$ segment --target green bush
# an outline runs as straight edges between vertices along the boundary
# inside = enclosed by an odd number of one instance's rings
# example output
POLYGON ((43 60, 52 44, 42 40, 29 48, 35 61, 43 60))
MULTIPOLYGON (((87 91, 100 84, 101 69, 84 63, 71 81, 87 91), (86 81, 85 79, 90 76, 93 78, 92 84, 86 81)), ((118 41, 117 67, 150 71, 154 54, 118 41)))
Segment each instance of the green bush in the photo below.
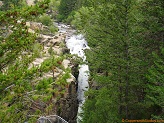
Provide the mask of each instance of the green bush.
POLYGON ((51 17, 56 19, 56 18, 58 14, 58 8, 60 4, 60 0, 51 0, 50 4, 49 5, 51 12, 51 17))
POLYGON ((65 21, 66 23, 70 24, 74 19, 75 11, 72 11, 69 15, 65 21))
POLYGON ((58 28, 53 25, 51 25, 50 27, 49 25, 50 32, 53 33, 57 32, 58 30, 58 28))
POLYGON ((62 15, 58 14, 57 17, 56 17, 59 22, 62 22, 60 21, 64 20, 65 16, 64 18, 64 15, 62 15))
POLYGON ((43 50, 42 46, 40 45, 42 44, 36 43, 33 45, 33 49, 32 49, 35 57, 42 57, 41 51, 43 50))
POLYGON ((50 16, 49 16, 45 14, 39 17, 39 21, 44 25, 49 26, 53 24, 53 22, 50 16))

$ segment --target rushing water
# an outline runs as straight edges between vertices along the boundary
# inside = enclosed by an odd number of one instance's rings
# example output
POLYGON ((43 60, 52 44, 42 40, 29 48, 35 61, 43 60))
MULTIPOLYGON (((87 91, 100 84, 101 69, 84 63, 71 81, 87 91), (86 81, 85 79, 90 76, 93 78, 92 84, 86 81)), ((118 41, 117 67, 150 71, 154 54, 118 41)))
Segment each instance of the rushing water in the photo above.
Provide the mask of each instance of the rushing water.
MULTIPOLYGON (((77 55, 83 59, 83 61, 86 61, 86 57, 84 51, 85 49, 89 49, 89 48, 85 39, 82 34, 77 35, 75 34, 75 30, 72 30, 69 26, 62 24, 58 24, 59 32, 66 34, 66 40, 65 40, 67 48, 71 49, 70 50, 71 55, 72 54, 76 54, 77 55)), ((85 91, 87 91, 89 87, 88 81, 89 75, 89 68, 87 64, 81 64, 83 65, 79 65, 79 69, 78 82, 78 90, 77 90, 79 105, 78 112, 77 123, 81 120, 81 116, 80 118, 79 114, 82 113, 82 107, 85 101, 85 97, 84 95, 85 91)))

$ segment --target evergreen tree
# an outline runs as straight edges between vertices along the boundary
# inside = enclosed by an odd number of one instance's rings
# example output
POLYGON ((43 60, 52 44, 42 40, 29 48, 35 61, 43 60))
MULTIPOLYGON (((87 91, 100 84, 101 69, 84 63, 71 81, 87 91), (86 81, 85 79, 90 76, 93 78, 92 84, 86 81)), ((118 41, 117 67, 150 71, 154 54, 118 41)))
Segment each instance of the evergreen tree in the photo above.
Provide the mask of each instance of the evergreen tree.
MULTIPOLYGON (((26 22, 45 12, 45 10, 48 6, 48 1, 43 1, 34 6, 30 7, 17 8, 5 11, 0 11, 0 69, 0 94, 1 92, 0 99, 0 122, 3 123, 12 122, 10 123, 24 122, 28 121, 29 122, 36 122, 37 117, 31 117, 29 116, 35 114, 35 115, 43 113, 43 108, 40 104, 49 99, 53 92, 48 91, 50 87, 49 84, 53 82, 52 78, 36 81, 40 84, 36 84, 34 80, 38 77, 41 76, 42 72, 46 71, 52 67, 52 65, 57 64, 57 61, 52 58, 48 61, 46 61, 42 64, 42 68, 35 67, 29 68, 29 65, 37 56, 35 52, 33 52, 33 47, 36 43, 36 35, 29 32, 27 27, 26 22), (33 105, 37 106, 40 108, 33 108, 33 105), (47 94, 47 96, 43 96, 43 94, 47 94), (40 91, 42 87, 42 93, 40 91), (41 103, 37 103, 38 100, 41 103)), ((48 104, 46 108, 48 108, 48 104)))
POLYGON ((147 78, 149 82, 148 81, 146 92, 147 90, 146 99, 147 105, 149 109, 152 113, 152 118, 155 119, 159 120, 160 119, 164 118, 163 115, 164 117, 164 113, 163 111, 164 107, 164 103, 163 99, 164 95, 164 87, 163 89, 164 81, 164 49, 162 49, 160 55, 158 55, 154 53, 153 52, 154 59, 154 63, 150 69, 149 68, 149 73, 147 74, 147 78))
POLYGON ((163 21, 164 13, 164 1, 162 0, 147 0, 142 2, 141 10, 144 17, 142 23, 141 22, 143 29, 144 27, 144 32, 143 30, 144 35, 143 35, 145 39, 147 42, 145 44, 145 48, 150 51, 150 56, 152 51, 159 52, 160 52, 160 47, 163 47, 164 43, 163 44, 164 40, 164 19, 163 21))
MULTIPOLYGON (((152 83, 147 88, 148 79, 144 76, 147 74, 154 61, 154 59, 151 54, 154 52, 160 56, 160 49, 164 44, 164 35, 163 31, 164 27, 164 19, 163 21, 164 13, 164 0, 112 0, 108 1, 104 0, 84 0, 83 3, 84 7, 80 8, 74 15, 75 18, 72 22, 73 25, 84 33, 91 49, 87 51, 87 59, 89 63, 91 74, 91 83, 97 83, 96 90, 91 89, 87 94, 88 98, 86 101, 84 108, 84 114, 83 123, 96 122, 121 122, 121 118, 132 119, 147 119, 151 118, 151 115, 157 114, 152 112, 159 108, 161 111, 162 105, 158 102, 162 101, 162 95, 157 98, 150 96, 153 92, 153 95, 160 92, 154 92, 154 90, 158 88, 152 86, 152 83), (159 100, 155 103, 147 100, 147 95, 153 100, 159 100), (102 104, 108 104, 108 108, 102 104)), ((153 75, 148 75, 148 78, 154 78, 153 76, 158 75, 159 71, 155 70, 150 70, 154 72, 153 75)), ((160 68, 162 68, 162 63, 160 63, 160 68)), ((162 75, 161 69, 160 74, 162 75)))
POLYGON ((58 17, 59 21, 65 20, 71 12, 75 10, 76 9, 77 1, 78 0, 61 0, 59 8, 59 13, 58 17))
POLYGON ((148 109, 151 115, 151 118, 160 119, 163 114, 162 109, 163 109, 162 102, 163 102, 162 95, 163 90, 162 89, 162 74, 163 74, 162 70, 163 62, 162 64, 163 58, 163 54, 164 38, 164 20, 161 18, 164 18, 164 1, 162 0, 148 0, 143 2, 141 6, 141 9, 143 16, 144 17, 142 22, 141 22, 143 29, 142 35, 141 37, 144 41, 143 46, 146 52, 145 53, 145 58, 143 59, 147 65, 146 69, 149 70, 146 74, 148 80, 146 90, 146 97, 145 101, 148 109), (161 51, 160 49, 162 49, 162 53, 161 51), (152 54, 153 51, 153 56, 152 54))
MULTIPOLYGON (((96 1, 93 6, 94 6, 95 10, 94 12, 95 14, 90 23, 90 28, 86 29, 86 34, 89 44, 89 45, 94 48, 90 51, 88 51, 88 58, 91 68, 91 72, 95 73, 93 74, 94 81, 98 81, 101 87, 103 88, 98 91, 102 92, 100 91, 107 87, 109 88, 107 89, 110 93, 110 99, 106 97, 106 100, 112 100, 112 106, 115 107, 115 111, 117 112, 116 119, 119 117, 128 119, 133 118, 142 118, 143 114, 141 111, 137 110, 138 107, 141 107, 140 101, 143 101, 140 92, 144 89, 144 85, 142 79, 142 74, 139 68, 143 66, 139 60, 141 56, 136 50, 142 48, 139 44, 141 42, 136 39, 135 35, 136 31, 134 27, 136 28, 135 17, 137 10, 133 9, 137 7, 136 2, 131 0, 132 1, 109 1, 111 2, 102 1, 102 4, 97 4, 101 1, 96 1), (134 114, 134 110, 139 113, 134 114), (138 117, 137 114, 141 114, 138 117), (115 93, 113 96, 112 92, 115 93), (133 56, 138 56, 136 57, 133 56)), ((107 112, 112 112, 114 111, 109 109, 107 112)), ((105 122, 110 122, 107 118, 105 122)), ((111 120, 115 123, 117 121, 111 120)), ((85 112, 84 115, 85 118, 85 112)), ((86 104, 87 106, 87 101, 86 104)))

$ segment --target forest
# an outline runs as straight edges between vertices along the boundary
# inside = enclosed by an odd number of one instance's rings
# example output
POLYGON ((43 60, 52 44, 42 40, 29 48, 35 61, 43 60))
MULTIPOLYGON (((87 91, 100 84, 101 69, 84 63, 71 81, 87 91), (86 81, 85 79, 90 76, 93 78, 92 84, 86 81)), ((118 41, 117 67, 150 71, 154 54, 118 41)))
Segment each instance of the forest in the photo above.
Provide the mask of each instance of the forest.
MULTIPOLYGON (((34 5, 27 6, 27 0, 2 0, 0 3, 0 94, 0 123, 35 123, 40 116, 58 115, 70 123, 110 123, 133 122, 157 122, 161 123, 164 122, 164 0, 33 0, 34 5), (84 35, 90 49, 85 50, 86 58, 90 71, 89 82, 89 90, 85 92, 86 100, 82 108, 83 112, 79 114, 82 118, 81 121, 77 121, 77 106, 73 106, 68 114, 62 113, 66 111, 63 105, 70 105, 73 103, 66 100, 62 101, 69 87, 74 87, 72 84, 68 85, 67 80, 71 75, 69 74, 77 75, 77 71, 73 72, 73 68, 65 68, 61 63, 64 59, 68 59, 75 65, 83 63, 79 59, 75 59, 68 53, 58 53, 53 51, 54 45, 49 46, 48 55, 46 55, 44 46, 40 43, 37 43, 41 40, 39 34, 53 36, 54 40, 58 30, 53 22, 62 23, 69 25, 79 33, 84 35), (30 32, 26 22, 37 22, 44 25, 43 30, 37 28, 34 34, 30 32), (30 64, 38 58, 42 59, 47 58, 39 67, 30 64), (49 78, 45 76, 48 71, 53 75, 49 78), (63 71, 56 77, 55 71, 63 71)), ((77 95, 71 91, 70 97, 77 103, 73 97, 77 95)), ((58 47, 66 48, 65 44, 60 42, 58 47)), ((42 122, 37 123, 50 123, 52 121, 42 122)))

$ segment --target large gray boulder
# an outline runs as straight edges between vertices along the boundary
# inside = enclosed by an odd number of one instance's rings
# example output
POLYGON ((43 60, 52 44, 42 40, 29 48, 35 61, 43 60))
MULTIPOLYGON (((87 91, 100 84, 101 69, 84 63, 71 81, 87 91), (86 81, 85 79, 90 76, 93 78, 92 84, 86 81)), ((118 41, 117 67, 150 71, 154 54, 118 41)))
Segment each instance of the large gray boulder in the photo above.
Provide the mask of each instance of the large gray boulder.
POLYGON ((0 7, 4 4, 2 3, 4 2, 0 1, 0 7))

